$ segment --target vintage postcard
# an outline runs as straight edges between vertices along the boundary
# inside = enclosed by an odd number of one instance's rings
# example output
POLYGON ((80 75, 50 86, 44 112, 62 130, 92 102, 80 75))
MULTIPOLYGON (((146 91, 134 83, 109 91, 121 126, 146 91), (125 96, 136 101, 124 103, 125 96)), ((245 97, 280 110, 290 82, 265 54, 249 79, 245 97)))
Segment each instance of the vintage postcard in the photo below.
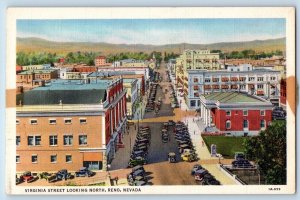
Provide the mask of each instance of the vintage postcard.
POLYGON ((187 7, 179 8, 125 8, 8 8, 7 13, 7 88, 6 109, 6 190, 8 194, 66 194, 228 194, 293 194, 295 190, 295 9, 290 7, 214 8, 187 7))

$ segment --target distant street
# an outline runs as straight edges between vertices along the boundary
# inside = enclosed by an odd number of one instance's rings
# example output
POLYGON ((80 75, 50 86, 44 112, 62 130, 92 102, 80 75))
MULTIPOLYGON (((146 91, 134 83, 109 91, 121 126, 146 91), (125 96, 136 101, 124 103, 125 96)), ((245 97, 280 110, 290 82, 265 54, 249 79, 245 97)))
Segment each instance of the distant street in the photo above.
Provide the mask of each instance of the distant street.
MULTIPOLYGON (((195 162, 190 163, 181 161, 177 143, 171 130, 168 130, 171 137, 169 143, 163 143, 161 139, 161 133, 163 122, 170 120, 188 122, 190 134, 200 160, 198 162, 207 169, 223 184, 236 184, 217 168, 219 162, 218 159, 212 159, 206 146, 202 146, 202 139, 200 133, 201 131, 199 126, 203 126, 201 121, 195 115, 195 111, 188 111, 184 102, 180 108, 171 109, 170 95, 169 92, 165 93, 165 89, 169 89, 171 83, 167 82, 166 68, 166 64, 162 63, 158 71, 162 77, 162 82, 159 83, 160 86, 157 91, 156 100, 161 97, 163 102, 158 115, 156 115, 154 111, 145 113, 143 119, 139 120, 133 120, 137 126, 138 122, 140 126, 149 126, 151 129, 151 143, 148 154, 147 165, 145 165, 145 169, 150 173, 150 183, 156 185, 177 185, 181 184, 186 185, 193 185, 197 184, 190 172, 195 162), (167 160, 167 156, 169 152, 175 152, 178 162, 176 163, 169 163, 167 160)), ((131 152, 130 148, 133 147, 137 131, 133 124, 130 128, 130 135, 124 135, 125 148, 118 150, 115 158, 112 163, 111 168, 112 172, 117 169, 119 170, 127 167, 131 152)), ((222 163, 231 163, 231 160, 222 160, 222 163)), ((182 98, 178 96, 179 99, 182 98)))

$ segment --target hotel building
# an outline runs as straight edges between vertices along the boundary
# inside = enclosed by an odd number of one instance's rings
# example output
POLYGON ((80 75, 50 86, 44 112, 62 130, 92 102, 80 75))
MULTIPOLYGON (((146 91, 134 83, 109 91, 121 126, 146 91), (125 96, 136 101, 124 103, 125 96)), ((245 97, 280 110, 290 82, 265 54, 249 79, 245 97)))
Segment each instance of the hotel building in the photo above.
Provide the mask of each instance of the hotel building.
POLYGON ((70 171, 75 171, 84 166, 94 170, 107 170, 107 164, 113 160, 119 144, 122 144, 122 135, 126 129, 126 91, 123 86, 123 79, 119 79, 105 80, 84 84, 79 81, 66 81, 58 80, 24 93, 17 95, 16 120, 16 164, 17 172, 21 173, 28 170, 34 172, 54 172, 62 169, 66 169, 70 171))
POLYGON ((242 92, 247 93, 251 95, 256 95, 269 101, 275 105, 279 106, 280 90, 280 73, 279 71, 263 69, 253 69, 251 65, 247 64, 236 66, 229 66, 224 70, 186 70, 184 74, 184 78, 182 79, 177 78, 177 86, 184 96, 186 102, 190 109, 194 109, 199 108, 200 104, 199 96, 203 94, 207 94, 217 92, 242 92))

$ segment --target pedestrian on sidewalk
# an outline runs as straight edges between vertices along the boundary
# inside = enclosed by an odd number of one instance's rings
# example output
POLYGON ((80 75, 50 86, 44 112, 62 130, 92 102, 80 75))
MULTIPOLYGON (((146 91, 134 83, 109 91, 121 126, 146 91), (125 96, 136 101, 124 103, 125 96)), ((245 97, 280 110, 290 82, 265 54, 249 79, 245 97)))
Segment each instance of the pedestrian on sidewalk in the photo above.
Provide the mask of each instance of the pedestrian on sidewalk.
POLYGON ((115 178, 116 185, 118 185, 118 181, 119 179, 117 175, 115 178))
POLYGON ((204 147, 204 143, 205 144, 203 140, 202 141, 202 147, 204 147))
POLYGON ((195 134, 195 129, 194 131, 194 136, 195 134))

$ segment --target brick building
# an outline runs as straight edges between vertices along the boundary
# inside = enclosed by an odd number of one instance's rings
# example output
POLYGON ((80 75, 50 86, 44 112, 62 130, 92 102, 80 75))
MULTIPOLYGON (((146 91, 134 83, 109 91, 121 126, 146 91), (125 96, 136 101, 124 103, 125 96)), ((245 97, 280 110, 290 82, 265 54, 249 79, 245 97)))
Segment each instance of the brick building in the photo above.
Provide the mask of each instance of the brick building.
POLYGON ((58 74, 57 70, 51 69, 43 69, 39 70, 31 70, 23 71, 17 74, 16 80, 17 84, 27 84, 32 85, 34 80, 42 80, 49 81, 49 80, 58 78, 58 74))
POLYGON ((280 102, 281 106, 286 106, 286 79, 281 79, 280 84, 280 102))
POLYGON ((265 130, 272 120, 272 109, 273 105, 268 101, 256 96, 252 96, 244 93, 232 92, 217 92, 204 95, 200 96, 200 103, 201 117, 204 122, 205 126, 210 127, 216 132, 224 133, 227 135, 245 136, 250 135, 257 135, 260 130, 265 130))
POLYGON ((111 65, 111 63, 107 63, 106 61, 106 57, 104 56, 97 56, 94 61, 95 66, 106 66, 111 65))
POLYGON ((52 172, 57 171, 64 168, 73 171, 78 170, 80 167, 85 166, 95 170, 107 170, 107 163, 111 162, 118 148, 118 144, 122 143, 122 136, 126 127, 126 92, 123 88, 122 78, 95 82, 88 84, 83 84, 78 81, 71 81, 67 82, 59 81, 43 87, 39 87, 27 92, 17 95, 16 130, 16 151, 17 172, 21 173, 27 170, 34 172, 41 172, 45 171, 52 172))

